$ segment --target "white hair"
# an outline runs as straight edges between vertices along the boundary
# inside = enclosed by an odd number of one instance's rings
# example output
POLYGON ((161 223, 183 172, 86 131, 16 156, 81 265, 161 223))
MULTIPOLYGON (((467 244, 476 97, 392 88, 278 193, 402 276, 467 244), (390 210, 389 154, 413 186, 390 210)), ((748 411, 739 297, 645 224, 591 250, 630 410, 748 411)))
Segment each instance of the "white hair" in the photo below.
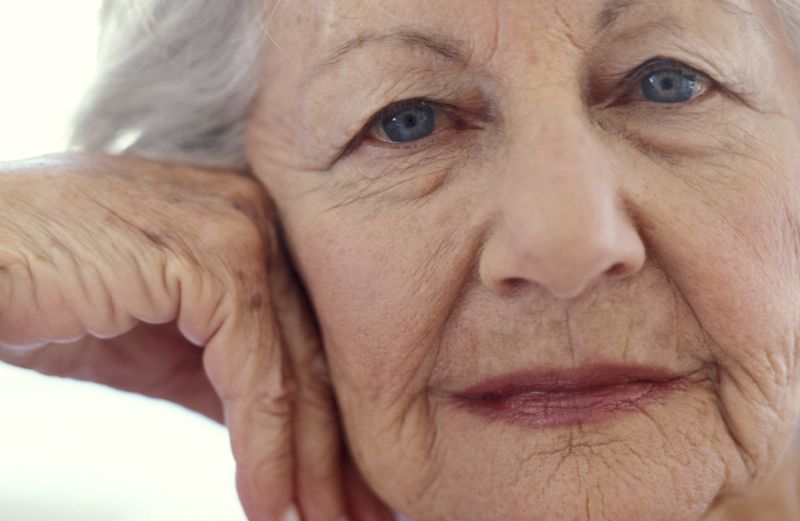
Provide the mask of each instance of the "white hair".
MULTIPOLYGON (((266 34, 262 21, 265 0, 106 0, 101 13, 102 27, 97 79, 75 117, 72 140, 73 147, 84 150, 124 154, 210 166, 241 168, 247 165, 244 148, 244 136, 249 109, 258 89, 266 34)), ((793 48, 800 49, 800 0, 772 0, 781 19, 786 37, 793 48)))
POLYGON ((783 28, 784 35, 788 40, 788 44, 798 53, 800 53, 800 0, 770 0, 774 5, 779 15, 783 28))
POLYGON ((248 110, 259 86, 264 31, 260 22, 264 0, 106 0, 100 14, 102 26, 97 78, 76 114, 71 142, 73 147, 84 150, 125 154, 211 166, 240 167, 246 165, 243 142, 248 110))

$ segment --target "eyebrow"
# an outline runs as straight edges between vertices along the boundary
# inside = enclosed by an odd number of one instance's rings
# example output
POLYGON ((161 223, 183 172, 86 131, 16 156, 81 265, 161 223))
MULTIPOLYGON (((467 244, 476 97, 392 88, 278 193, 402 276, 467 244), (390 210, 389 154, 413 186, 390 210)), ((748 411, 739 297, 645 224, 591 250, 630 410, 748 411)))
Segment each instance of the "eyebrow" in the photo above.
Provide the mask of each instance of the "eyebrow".
POLYGON ((414 29, 401 28, 385 33, 378 33, 372 32, 361 34, 334 48, 325 60, 314 68, 311 78, 316 78, 332 69, 341 63, 347 55, 358 49, 372 45, 387 44, 399 44, 409 48, 422 50, 445 59, 458 65, 466 65, 468 60, 463 50, 464 44, 460 41, 443 34, 424 32, 414 29))
POLYGON ((440 34, 431 34, 412 29, 401 28, 387 33, 377 33, 371 32, 359 35, 336 47, 315 69, 313 76, 317 76, 333 68, 341 62, 347 54, 359 48, 371 45, 389 43, 396 43, 411 48, 419 49, 439 56, 447 60, 464 66, 468 60, 462 49, 464 45, 459 41, 440 34))
POLYGON ((617 21, 623 13, 629 10, 636 4, 641 3, 641 0, 609 0, 600 12, 596 19, 595 27, 597 33, 600 33, 609 31, 617 21))
MULTIPOLYGON (((595 29, 597 33, 604 33, 610 31, 624 13, 628 12, 635 6, 650 3, 656 3, 649 0, 607 0, 597 17, 595 23, 595 29)), ((709 0, 716 4, 721 8, 731 13, 747 17, 751 16, 755 13, 744 9, 733 0, 709 0)))

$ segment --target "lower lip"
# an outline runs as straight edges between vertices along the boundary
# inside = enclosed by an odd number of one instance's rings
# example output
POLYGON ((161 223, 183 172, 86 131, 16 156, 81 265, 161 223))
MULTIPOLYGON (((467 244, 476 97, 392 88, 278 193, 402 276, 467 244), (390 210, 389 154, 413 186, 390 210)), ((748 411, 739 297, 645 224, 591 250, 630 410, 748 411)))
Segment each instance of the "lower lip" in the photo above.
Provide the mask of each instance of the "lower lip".
POLYGON ((457 403, 465 409, 484 418, 539 428, 580 425, 602 421, 626 412, 639 411, 649 403, 660 399, 680 387, 680 380, 671 380, 664 382, 645 381, 578 389, 518 392, 510 395, 457 398, 457 403))

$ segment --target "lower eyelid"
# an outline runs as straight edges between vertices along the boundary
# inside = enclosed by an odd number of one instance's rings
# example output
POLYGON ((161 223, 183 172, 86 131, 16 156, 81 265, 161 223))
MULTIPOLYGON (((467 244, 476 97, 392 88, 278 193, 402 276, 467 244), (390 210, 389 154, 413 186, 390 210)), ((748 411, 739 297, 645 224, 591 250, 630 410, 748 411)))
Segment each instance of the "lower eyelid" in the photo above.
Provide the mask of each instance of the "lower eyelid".
POLYGON ((391 149, 408 150, 425 149, 431 146, 433 141, 439 142, 439 134, 446 132, 449 129, 436 129, 433 133, 426 137, 415 141, 410 141, 405 143, 390 141, 386 139, 374 138, 365 141, 373 146, 391 149))
POLYGON ((602 111, 607 110, 609 117, 616 118, 627 121, 634 126, 639 123, 643 125, 651 125, 655 122, 666 129, 670 125, 681 122, 681 124, 698 123, 708 116, 709 112, 718 111, 723 108, 718 104, 725 98, 725 93, 714 89, 710 89, 693 100, 680 103, 656 103, 646 100, 633 100, 599 108, 602 111))
POLYGON ((458 149, 458 145, 467 146, 465 139, 469 140, 463 133, 475 130, 479 130, 483 127, 465 124, 463 127, 457 123, 438 130, 426 138, 406 143, 400 143, 388 142, 375 139, 365 140, 363 144, 367 150, 371 149, 378 157, 373 159, 391 160, 396 159, 407 159, 417 154, 425 154, 429 152, 450 150, 454 151, 458 149))

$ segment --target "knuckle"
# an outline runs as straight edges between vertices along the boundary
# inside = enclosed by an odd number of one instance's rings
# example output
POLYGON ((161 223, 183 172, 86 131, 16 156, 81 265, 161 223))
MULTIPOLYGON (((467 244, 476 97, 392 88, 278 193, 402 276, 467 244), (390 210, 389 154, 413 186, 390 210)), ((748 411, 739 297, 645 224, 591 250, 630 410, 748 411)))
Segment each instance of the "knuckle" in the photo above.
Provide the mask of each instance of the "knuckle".
POLYGON ((293 413, 297 394, 297 385, 293 379, 281 378, 281 382, 272 382, 253 397, 252 405, 259 414, 285 421, 289 421, 293 413))
POLYGON ((85 328, 71 308, 65 301, 64 279, 70 280, 72 273, 59 270, 52 257, 20 250, 16 260, 7 263, 2 271, 3 276, 0 282, 0 343, 5 343, 25 345, 44 344, 50 341, 78 338, 86 332, 85 328))
MULTIPOLYGON (((223 208, 218 208, 209 215, 203 215, 194 227, 193 234, 196 238, 195 255, 201 259, 211 262, 214 268, 228 273, 226 280, 232 283, 230 275, 240 271, 250 274, 263 272, 275 257, 278 245, 278 236, 275 222, 270 218, 265 217, 262 210, 244 195, 225 195, 223 208)), ((236 181, 239 183, 252 181, 236 181)))
POLYGON ((237 418, 230 423, 232 448, 235 456, 240 465, 258 468, 269 468, 281 461, 289 462, 292 458, 291 446, 286 441, 291 435, 294 400, 294 391, 292 382, 283 382, 277 387, 273 386, 268 390, 263 390, 239 402, 237 418))
POLYGON ((212 255, 204 261, 210 270, 216 272, 218 278, 224 281, 229 300, 235 310, 242 311, 262 311, 268 309, 271 300, 267 287, 267 282, 274 257, 272 251, 273 246, 263 235, 260 229, 253 223, 244 219, 237 219, 228 224, 222 223, 215 225, 214 229, 206 240, 209 245, 205 247, 212 255))
POLYGON ((259 261, 265 256, 266 250, 266 241, 257 223, 243 215, 239 213, 230 213, 206 223, 202 226, 201 237, 204 249, 224 258, 235 260, 237 265, 246 260, 259 261))
POLYGON ((317 381, 309 381, 304 383, 302 392, 299 393, 298 400, 299 405, 310 409, 319 413, 327 414, 333 410, 332 389, 325 382, 317 381))
POLYGON ((306 363, 300 372, 303 374, 298 392, 298 402, 315 410, 325 412, 333 410, 333 391, 328 370, 323 358, 322 354, 315 354, 311 361, 306 363))
POLYGON ((254 220, 272 219, 274 216, 274 207, 264 187, 257 180, 244 176, 232 176, 228 185, 225 196, 233 210, 243 214, 254 220))
POLYGON ((293 414, 298 387, 294 378, 279 356, 269 360, 256 361, 251 358, 255 355, 252 351, 235 353, 227 349, 219 349, 220 343, 209 346, 204 352, 203 361, 204 369, 217 393, 226 405, 234 419, 245 420, 247 424, 254 419, 264 419, 273 424, 271 418, 278 420, 278 425, 293 414))

